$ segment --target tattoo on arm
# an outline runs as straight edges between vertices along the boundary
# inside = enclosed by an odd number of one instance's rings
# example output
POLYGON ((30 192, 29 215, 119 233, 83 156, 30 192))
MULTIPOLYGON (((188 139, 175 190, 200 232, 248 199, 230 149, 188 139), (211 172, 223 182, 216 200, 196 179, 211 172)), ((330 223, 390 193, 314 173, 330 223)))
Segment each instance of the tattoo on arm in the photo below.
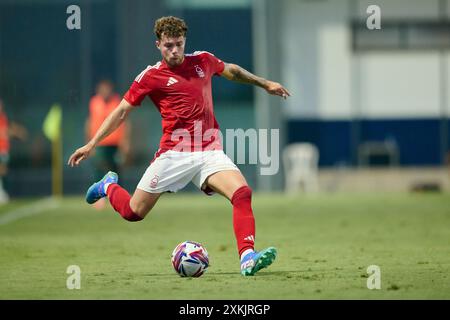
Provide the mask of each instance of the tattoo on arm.
POLYGON ((233 64, 234 65, 230 65, 230 72, 232 76, 229 80, 235 81, 237 82, 256 85, 260 87, 264 88, 267 82, 267 80, 263 78, 257 76, 253 74, 241 67, 233 64))

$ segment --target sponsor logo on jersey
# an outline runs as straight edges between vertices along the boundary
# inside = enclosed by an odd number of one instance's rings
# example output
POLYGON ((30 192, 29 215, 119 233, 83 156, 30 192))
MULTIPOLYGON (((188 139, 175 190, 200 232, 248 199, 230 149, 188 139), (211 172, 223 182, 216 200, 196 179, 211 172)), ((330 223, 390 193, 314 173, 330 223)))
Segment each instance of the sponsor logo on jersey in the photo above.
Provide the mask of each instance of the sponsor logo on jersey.
POLYGON ((178 80, 172 77, 171 76, 168 80, 167 84, 165 85, 168 86, 169 86, 173 84, 178 82, 178 80))

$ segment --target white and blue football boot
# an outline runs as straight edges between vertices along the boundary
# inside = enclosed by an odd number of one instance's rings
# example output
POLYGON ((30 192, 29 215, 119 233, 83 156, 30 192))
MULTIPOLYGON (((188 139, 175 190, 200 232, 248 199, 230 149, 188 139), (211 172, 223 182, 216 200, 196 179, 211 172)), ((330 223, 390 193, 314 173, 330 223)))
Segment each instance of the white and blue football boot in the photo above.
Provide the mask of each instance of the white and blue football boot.
POLYGON ((258 252, 251 252, 244 256, 241 262, 241 274, 245 276, 252 276, 260 270, 267 267, 273 263, 276 258, 277 252, 276 248, 270 247, 258 252))
POLYGON ((86 202, 90 204, 92 204, 104 197, 106 197, 106 194, 104 190, 105 184, 118 183, 118 176, 115 172, 109 171, 102 179, 95 183, 90 186, 86 194, 86 202))

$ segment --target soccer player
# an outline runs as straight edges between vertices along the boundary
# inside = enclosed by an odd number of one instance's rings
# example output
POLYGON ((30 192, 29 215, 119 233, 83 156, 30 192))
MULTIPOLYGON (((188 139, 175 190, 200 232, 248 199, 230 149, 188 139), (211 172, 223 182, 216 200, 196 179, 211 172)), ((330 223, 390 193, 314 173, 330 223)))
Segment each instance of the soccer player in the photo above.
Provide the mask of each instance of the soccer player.
POLYGON ((138 221, 143 219, 153 207, 163 192, 177 192, 191 182, 207 194, 218 193, 230 200, 233 207, 233 224, 241 265, 241 275, 251 275, 268 266, 275 260, 277 252, 273 246, 260 251, 254 251, 255 231, 255 223, 251 203, 252 191, 238 168, 224 153, 219 136, 219 127, 214 115, 211 88, 211 78, 215 75, 222 76, 229 80, 256 85, 264 89, 270 94, 277 95, 286 99, 290 94, 281 84, 258 77, 235 64, 225 63, 207 51, 197 51, 191 54, 184 54, 187 29, 185 22, 181 19, 170 16, 160 18, 155 22, 154 31, 157 37, 156 44, 162 55, 162 60, 154 65, 149 66, 138 75, 118 106, 107 118, 91 140, 72 154, 67 162, 71 167, 76 166, 90 155, 99 142, 115 130, 125 119, 130 112, 140 105, 145 97, 149 96, 161 114, 163 133, 159 148, 132 196, 118 184, 118 175, 109 171, 104 177, 89 188, 86 195, 86 201, 91 204, 104 197, 108 197, 113 208, 127 221, 138 221))

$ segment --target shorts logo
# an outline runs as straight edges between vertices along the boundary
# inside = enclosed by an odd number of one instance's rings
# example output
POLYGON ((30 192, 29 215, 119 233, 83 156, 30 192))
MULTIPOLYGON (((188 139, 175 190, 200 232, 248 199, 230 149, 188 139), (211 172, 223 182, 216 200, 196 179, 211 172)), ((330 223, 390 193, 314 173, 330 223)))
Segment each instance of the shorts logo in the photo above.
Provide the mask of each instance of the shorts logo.
POLYGON ((203 78, 205 75, 203 71, 200 66, 196 65, 194 66, 197 73, 200 78, 203 78))
POLYGON ((159 181, 159 177, 160 176, 156 175, 151 179, 150 187, 152 188, 156 188, 157 185, 159 181))

